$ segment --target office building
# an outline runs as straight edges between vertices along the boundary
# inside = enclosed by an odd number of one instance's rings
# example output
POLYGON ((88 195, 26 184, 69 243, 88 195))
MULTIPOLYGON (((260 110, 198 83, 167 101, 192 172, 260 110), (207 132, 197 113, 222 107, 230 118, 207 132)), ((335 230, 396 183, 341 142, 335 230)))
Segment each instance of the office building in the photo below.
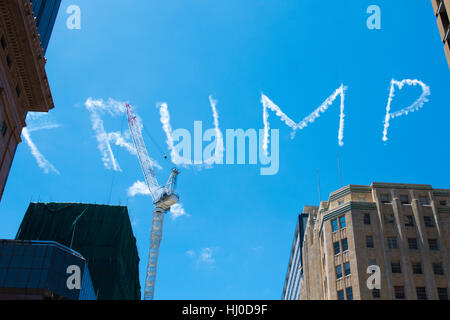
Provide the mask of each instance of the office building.
POLYGON ((30 1, 15 1, 0 1, 0 200, 1 200, 9 173, 17 147, 21 140, 21 132, 26 125, 25 120, 27 112, 31 111, 40 112, 48 112, 54 105, 45 69, 45 60, 43 51, 40 43, 30 1))
POLYGON ((55 242, 0 240, 0 300, 96 300, 86 260, 77 252, 55 242), (80 278, 73 280, 69 278, 73 275, 80 278), (77 271, 71 271, 77 267, 77 271))
POLYGON ((32 6, 33 11, 36 18, 36 22, 41 43, 45 54, 47 50, 50 39, 61 3, 61 0, 31 0, 32 6))
POLYGON ((139 268, 139 258, 136 243, 128 213, 127 207, 85 204, 41 203, 31 203, 20 226, 16 239, 21 240, 55 241, 78 252, 87 260, 94 290, 99 300, 140 300, 139 268))
POLYGON ((450 68, 450 44, 449 40, 450 30, 450 0, 431 0, 433 7, 435 15, 436 15, 438 28, 440 33, 448 63, 450 68))
POLYGON ((374 183, 370 186, 362 186, 350 185, 331 193, 328 201, 322 201, 318 207, 306 207, 309 216, 303 240, 303 276, 300 286, 300 299, 313 300, 350 300, 354 299, 369 300, 375 299, 394 300, 414 300, 418 299, 447 300, 449 292, 450 272, 449 248, 450 244, 450 189, 434 189, 429 185, 378 183, 374 183), (375 281, 377 268, 380 272, 380 282, 375 281))
MULTIPOLYGON (((296 227, 290 258, 282 297, 283 300, 298 300, 301 288, 300 285, 303 274, 302 261, 303 259, 302 252, 304 233, 306 228, 306 224, 308 220, 308 213, 301 213, 298 217, 298 221, 296 227)), ((315 208, 305 207, 304 212, 308 212, 310 210, 315 208)))

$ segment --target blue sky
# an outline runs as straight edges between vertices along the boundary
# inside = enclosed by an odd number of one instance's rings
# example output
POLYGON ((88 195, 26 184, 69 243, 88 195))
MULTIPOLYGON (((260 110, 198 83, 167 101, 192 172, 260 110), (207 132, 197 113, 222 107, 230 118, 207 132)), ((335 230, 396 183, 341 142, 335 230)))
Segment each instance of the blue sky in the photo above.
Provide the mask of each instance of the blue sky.
MULTIPOLYGON (((153 204, 148 196, 128 197, 127 190, 132 184, 143 179, 137 158, 122 148, 112 146, 122 173, 105 169, 85 102, 88 98, 131 102, 142 119, 146 128, 160 145, 167 148, 156 102, 167 102, 173 128, 193 129, 193 121, 203 121, 205 129, 214 127, 208 96, 217 98, 221 129, 263 129, 261 93, 265 94, 297 123, 315 109, 342 84, 346 85, 344 147, 338 146, 339 106, 338 100, 318 119, 291 139, 291 130, 270 111, 270 127, 280 131, 280 167, 277 175, 260 176, 260 165, 217 165, 210 169, 182 168, 178 188, 186 215, 174 220, 166 217, 156 288, 155 299, 280 299, 284 282, 297 216, 305 205, 318 204, 317 169, 320 169, 322 200, 339 187, 337 156, 339 152, 344 184, 369 184, 374 181, 430 184, 438 188, 449 188, 448 147, 448 86, 450 75, 430 1, 383 0, 333 1, 228 0, 162 1, 64 0, 47 53, 47 70, 56 107, 45 117, 37 118, 36 123, 55 125, 53 129, 33 131, 29 134, 39 151, 60 174, 40 168, 25 141, 19 146, 0 207, 0 237, 13 239, 30 201, 128 204, 140 255, 140 280, 144 287, 153 204), (390 84, 392 79, 419 79, 431 88, 430 100, 418 111, 392 120, 387 143, 381 140, 390 84), (368 30, 366 8, 373 3, 381 7, 382 30, 368 30), (81 30, 68 30, 66 9, 71 3, 81 7, 81 30)), ((420 87, 407 87, 397 92, 392 105, 393 112, 409 106, 421 95, 420 87)), ((160 181, 166 180, 173 165, 164 161, 153 142, 145 136, 150 155, 165 169, 156 171, 160 181)), ((125 118, 102 115, 106 132, 127 130, 125 118)))

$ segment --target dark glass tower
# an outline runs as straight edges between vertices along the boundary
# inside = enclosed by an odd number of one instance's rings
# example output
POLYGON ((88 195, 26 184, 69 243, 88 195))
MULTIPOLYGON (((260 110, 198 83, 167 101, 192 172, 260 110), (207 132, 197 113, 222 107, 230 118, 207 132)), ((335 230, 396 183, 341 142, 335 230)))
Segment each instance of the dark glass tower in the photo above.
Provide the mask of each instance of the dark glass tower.
POLYGON ((55 242, 30 241, 0 240, 0 300, 96 300, 96 297, 90 276, 86 259, 77 252, 55 242), (67 284, 69 279, 71 267, 78 267, 80 272, 80 287, 69 288, 67 284))
POLYGON ((61 3, 61 0, 31 0, 33 11, 37 21, 38 33, 39 31, 42 46, 45 54, 48 46, 49 42, 61 3))
POLYGON ((89 270, 95 292, 99 300, 140 300, 141 296, 139 280, 139 258, 136 243, 128 213, 127 207, 86 204, 50 203, 31 203, 20 226, 16 240, 54 241, 79 253, 86 259, 89 266, 89 270))

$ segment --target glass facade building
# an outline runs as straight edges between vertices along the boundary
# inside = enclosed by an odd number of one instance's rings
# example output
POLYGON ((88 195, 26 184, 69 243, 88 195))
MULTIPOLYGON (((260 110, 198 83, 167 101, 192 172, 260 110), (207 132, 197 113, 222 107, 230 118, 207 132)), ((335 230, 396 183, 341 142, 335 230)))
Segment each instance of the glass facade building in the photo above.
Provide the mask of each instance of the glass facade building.
POLYGON ((45 54, 47 49, 60 6, 62 0, 31 0, 33 11, 36 18, 37 25, 40 36, 41 43, 45 54))
POLYGON ((42 299, 83 300, 96 300, 96 295, 94 291, 87 264, 85 259, 77 252, 55 242, 34 241, 0 240, 0 299, 38 300, 42 299), (76 277, 76 273, 68 268, 72 266, 79 267, 80 283, 80 289, 69 288, 68 282, 71 283, 70 277, 76 277))
POLYGON ((98 300, 140 300, 141 296, 139 277, 139 256, 127 207, 103 205, 72 203, 31 203, 17 233, 16 240, 25 240, 54 241, 78 252, 88 261, 90 274, 95 292, 98 300))
POLYGON ((299 215, 294 238, 294 242, 292 247, 288 270, 285 282, 282 299, 285 300, 298 300, 300 293, 300 285, 303 274, 302 261, 303 256, 302 252, 303 240, 306 227, 309 215, 308 213, 303 213, 299 215))

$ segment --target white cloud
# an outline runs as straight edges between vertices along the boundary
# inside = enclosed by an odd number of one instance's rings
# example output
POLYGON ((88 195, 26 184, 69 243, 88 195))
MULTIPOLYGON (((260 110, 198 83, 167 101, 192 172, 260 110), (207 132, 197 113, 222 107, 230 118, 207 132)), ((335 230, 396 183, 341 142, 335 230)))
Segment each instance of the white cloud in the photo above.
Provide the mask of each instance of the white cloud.
POLYGON ((128 195, 129 197, 133 197, 137 195, 146 195, 150 196, 151 195, 149 190, 147 186, 144 182, 140 181, 136 181, 128 190, 128 195))
POLYGON ((196 259, 196 263, 199 264, 204 264, 209 265, 211 266, 215 264, 215 260, 213 256, 214 252, 215 251, 211 248, 208 247, 201 249, 200 253, 197 258, 197 255, 195 251, 196 250, 191 249, 186 252, 186 255, 191 258, 196 259))
POLYGON ((99 112, 101 113, 106 112, 110 114, 111 116, 115 116, 123 114, 126 112, 125 103, 125 102, 118 101, 110 98, 105 102, 103 99, 97 99, 88 98, 86 102, 85 103, 86 108, 91 112, 99 112))
POLYGON ((416 79, 412 80, 410 79, 406 79, 401 81, 397 81, 392 78, 390 91, 387 105, 386 110, 386 115, 384 123, 383 137, 382 139, 385 143, 388 139, 388 129, 390 126, 390 120, 399 117, 403 115, 407 115, 411 112, 417 111, 422 108, 425 103, 429 101, 427 97, 431 95, 430 87, 421 81, 416 79), (391 105, 394 97, 395 89, 396 85, 400 91, 405 85, 414 86, 420 86, 422 89, 422 94, 413 104, 398 111, 391 114, 391 105))
POLYGON ((129 153, 133 155, 137 155, 136 149, 134 145, 130 140, 128 131, 124 136, 119 132, 110 132, 112 133, 108 133, 108 137, 109 141, 113 142, 116 146, 119 146, 125 148, 129 153))
POLYGON ((175 143, 173 137, 173 131, 170 122, 170 115, 167 103, 158 103, 157 106, 160 112, 160 120, 167 139, 166 142, 171 153, 171 159, 174 164, 186 167, 190 165, 199 170, 212 168, 214 164, 223 164, 224 145, 223 136, 219 124, 219 114, 217 108, 218 101, 209 96, 209 100, 213 116, 213 120, 216 144, 214 150, 214 155, 206 159, 192 163, 191 159, 181 157, 175 147, 175 143))
POLYGON ((46 130, 56 129, 61 127, 61 125, 57 124, 42 124, 44 125, 28 126, 28 129, 29 133, 37 131, 46 130))
POLYGON ((265 95, 263 93, 261 97, 261 102, 263 105, 263 117, 264 129, 263 150, 267 155, 268 150, 269 136, 270 128, 270 124, 268 120, 269 116, 267 109, 269 109, 274 112, 275 112, 278 117, 280 117, 281 121, 285 123, 289 127, 295 130, 297 124, 284 113, 279 106, 278 106, 265 95))
POLYGON ((348 89, 342 84, 338 89, 323 102, 319 107, 297 124, 282 111, 280 107, 273 102, 266 96, 262 94, 261 102, 263 105, 263 117, 264 129, 263 150, 267 155, 268 149, 270 125, 268 120, 269 116, 267 109, 269 109, 274 112, 287 126, 293 129, 292 138, 294 138, 297 130, 302 130, 307 127, 310 123, 314 123, 316 119, 330 107, 339 95, 341 96, 340 105, 340 118, 338 134, 338 142, 340 146, 344 145, 343 141, 344 137, 344 120, 345 116, 344 112, 345 92, 348 89))
POLYGON ((122 171, 113 153, 111 145, 111 137, 105 130, 103 121, 100 115, 106 112, 113 116, 125 113, 124 103, 111 99, 106 102, 102 99, 96 100, 88 98, 84 105, 91 114, 91 118, 92 128, 95 132, 99 150, 101 153, 103 163, 106 169, 111 169, 115 171, 122 171))
POLYGON ((191 249, 187 251, 186 254, 188 257, 194 257, 195 255, 195 254, 194 250, 191 249))
MULTIPOLYGON (((129 197, 134 197, 138 195, 151 196, 149 189, 146 183, 141 181, 137 181, 128 189, 128 193, 127 191, 129 197)), ((189 216, 184 209, 182 204, 178 203, 178 204, 173 205, 170 209, 169 213, 172 220, 175 220, 183 216, 189 216)), ((161 189, 158 189, 154 191, 156 195, 159 190, 161 189)))
POLYGON ((171 158, 173 163, 176 164, 188 164, 186 160, 179 156, 178 152, 175 150, 174 145, 174 141, 172 133, 172 128, 170 122, 170 114, 169 112, 167 103, 158 103, 157 106, 159 108, 160 114, 160 120, 167 139, 166 142, 171 153, 171 158))
POLYGON ((28 145, 33 156, 36 160, 39 167, 43 170, 45 174, 49 174, 51 172, 55 173, 59 175, 60 173, 45 157, 40 151, 37 146, 33 141, 31 137, 31 133, 43 130, 48 130, 58 128, 62 126, 58 124, 50 118, 52 117, 47 113, 29 112, 26 119, 27 127, 23 129, 22 134, 24 138, 27 145, 28 145))
POLYGON ((201 252, 198 261, 204 263, 210 264, 214 264, 215 263, 215 259, 213 257, 213 250, 210 248, 203 248, 201 252))
POLYGON ((56 122, 49 113, 37 112, 29 112, 27 115, 26 121, 28 130, 29 133, 42 130, 49 130, 61 127, 61 125, 57 123, 56 122))
POLYGON ((260 245, 260 246, 253 247, 252 250, 253 252, 257 254, 261 254, 264 250, 264 247, 260 245))
POLYGON ((177 203, 170 208, 170 215, 173 221, 174 220, 175 220, 182 216, 189 216, 185 211, 185 210, 182 205, 183 204, 177 203))
MULTIPOLYGON (((91 116, 92 129, 95 131, 98 148, 101 154, 103 163, 106 169, 111 169, 115 171, 122 171, 118 162, 113 152, 111 144, 125 148, 131 155, 137 155, 129 130, 126 130, 125 133, 117 132, 106 132, 101 115, 106 114, 113 117, 118 116, 123 116, 126 112, 125 102, 118 101, 110 98, 108 100, 88 98, 85 103, 85 107, 90 112, 91 116)), ((161 170, 161 166, 154 160, 150 158, 152 165, 161 170)), ((142 120, 138 122, 142 125, 142 120)))
POLYGON ((216 136, 215 138, 216 140, 216 144, 214 157, 207 159, 204 161, 207 166, 210 166, 214 164, 214 163, 218 164, 222 164, 223 162, 224 145, 223 136, 219 126, 219 115, 217 109, 217 107, 218 101, 212 98, 212 96, 209 96, 210 103, 213 115, 214 123, 214 128, 216 136))
POLYGON ((27 128, 23 128, 22 134, 26 142, 30 149, 32 154, 36 160, 39 167, 43 170, 45 174, 47 174, 51 172, 55 173, 59 175, 60 173, 42 154, 32 140, 29 132, 27 128))

